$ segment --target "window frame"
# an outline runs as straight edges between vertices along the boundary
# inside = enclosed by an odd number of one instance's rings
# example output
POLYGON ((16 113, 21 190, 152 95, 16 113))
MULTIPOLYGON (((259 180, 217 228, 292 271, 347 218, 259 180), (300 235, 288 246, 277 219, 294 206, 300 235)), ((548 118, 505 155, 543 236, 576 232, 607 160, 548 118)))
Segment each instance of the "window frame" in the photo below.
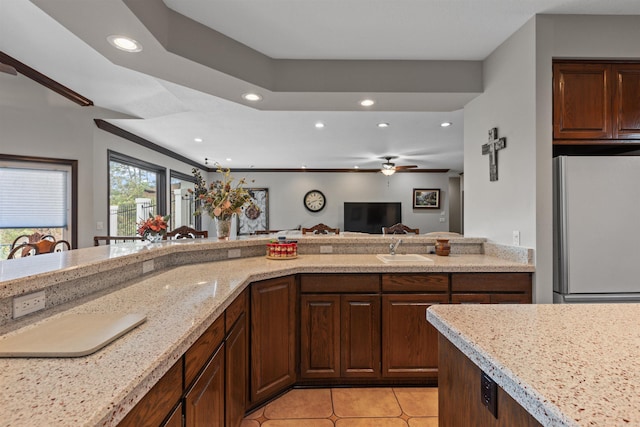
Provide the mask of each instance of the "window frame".
POLYGON ((53 158, 31 156, 27 156, 0 154, 0 161, 12 163, 12 162, 24 164, 25 163, 32 163, 35 167, 39 164, 46 165, 63 166, 71 169, 71 186, 69 194, 71 198, 70 215, 69 221, 70 243, 72 249, 78 247, 78 160, 53 158))
POLYGON ((157 204, 156 202, 157 214, 162 215, 166 215, 167 205, 167 180, 166 167, 135 158, 112 150, 107 150, 107 230, 110 230, 110 216, 109 211, 111 192, 111 173, 110 164, 112 161, 153 172, 157 174, 156 184, 157 204))
MULTIPOLYGON (((170 168, 169 186, 170 188, 172 179, 178 179, 178 180, 190 182, 196 184, 196 178, 192 175, 186 174, 182 172, 171 169, 170 168)), ((202 230, 202 226, 201 215, 196 215, 194 221, 194 225, 197 230, 202 230)), ((169 201, 171 196, 169 195, 169 201)))

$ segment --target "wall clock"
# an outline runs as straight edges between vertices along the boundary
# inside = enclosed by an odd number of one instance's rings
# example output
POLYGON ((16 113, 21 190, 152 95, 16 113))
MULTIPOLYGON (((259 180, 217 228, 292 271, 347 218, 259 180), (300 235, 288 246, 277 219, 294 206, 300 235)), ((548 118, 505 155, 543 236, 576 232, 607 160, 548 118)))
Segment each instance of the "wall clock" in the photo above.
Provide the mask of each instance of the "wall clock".
POLYGON ((317 190, 311 190, 305 194, 303 201, 305 206, 309 211, 313 212, 317 212, 321 211, 324 207, 326 203, 326 199, 324 195, 321 191, 317 190))

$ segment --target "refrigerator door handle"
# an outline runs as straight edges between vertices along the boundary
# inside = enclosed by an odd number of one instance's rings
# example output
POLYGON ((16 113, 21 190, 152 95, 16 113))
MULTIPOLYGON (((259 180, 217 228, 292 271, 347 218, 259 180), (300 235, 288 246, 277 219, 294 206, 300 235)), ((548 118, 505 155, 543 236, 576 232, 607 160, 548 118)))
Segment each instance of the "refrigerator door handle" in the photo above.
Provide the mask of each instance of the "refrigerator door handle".
POLYGON ((623 303, 636 302, 640 302, 640 294, 634 293, 623 293, 619 294, 576 294, 562 295, 564 302, 569 303, 611 303, 618 302, 623 303))
POLYGON ((569 268, 567 233, 567 216, 566 169, 566 156, 559 156, 556 160, 556 168, 554 168, 555 177, 555 220, 557 229, 555 235, 557 240, 556 245, 556 269, 554 281, 554 291, 564 294, 569 294, 569 280, 568 276, 569 268))

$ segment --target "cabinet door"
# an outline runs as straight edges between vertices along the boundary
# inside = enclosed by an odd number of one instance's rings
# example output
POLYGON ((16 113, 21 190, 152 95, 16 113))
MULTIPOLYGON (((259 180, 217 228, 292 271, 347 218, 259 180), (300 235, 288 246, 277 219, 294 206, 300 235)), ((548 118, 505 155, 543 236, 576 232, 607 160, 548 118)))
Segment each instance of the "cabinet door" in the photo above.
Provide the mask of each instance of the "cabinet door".
POLYGON ((237 319, 234 325, 228 335, 225 344, 225 367, 226 371, 225 386, 225 400, 226 414, 225 419, 226 427, 240 427, 247 407, 248 385, 248 339, 247 316, 243 312, 237 319))
POLYGON ((613 64, 613 74, 616 89, 614 98, 613 111, 614 121, 615 125, 613 138, 620 139, 640 139, 640 64, 613 64))
POLYGON ((301 370, 300 374, 302 378, 336 378, 340 376, 340 295, 325 294, 317 295, 301 295, 301 327, 300 336, 301 370))
POLYGON ((224 356, 224 344, 222 344, 211 359, 203 371, 198 377, 190 390, 186 393, 184 401, 185 409, 185 427, 224 427, 224 387, 225 383, 224 356))
POLYGON ((554 139, 610 139, 612 135, 612 115, 611 106, 612 100, 611 67, 607 64, 553 63, 553 90, 554 139))
POLYGON ((380 338, 381 319, 380 310, 380 295, 341 295, 341 376, 346 377, 379 378, 380 374, 380 359, 381 355, 380 338))
POLYGON ((429 306, 448 302, 448 294, 391 294, 382 296, 382 377, 426 377, 437 378, 438 358, 437 339, 437 330, 426 321, 426 311, 429 306))
POLYGON ((295 382, 296 329, 296 290, 294 278, 290 276, 281 278, 252 283, 251 295, 251 403, 255 404, 268 399, 295 382))

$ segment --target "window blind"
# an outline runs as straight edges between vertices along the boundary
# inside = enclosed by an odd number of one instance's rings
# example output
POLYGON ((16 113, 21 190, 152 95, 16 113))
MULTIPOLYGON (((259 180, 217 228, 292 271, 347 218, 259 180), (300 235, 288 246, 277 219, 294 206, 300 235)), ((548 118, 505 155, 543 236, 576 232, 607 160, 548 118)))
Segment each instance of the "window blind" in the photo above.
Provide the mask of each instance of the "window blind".
POLYGON ((0 167, 0 228, 24 228, 67 227, 68 219, 68 191, 67 184, 68 180, 67 171, 30 169, 0 167))

